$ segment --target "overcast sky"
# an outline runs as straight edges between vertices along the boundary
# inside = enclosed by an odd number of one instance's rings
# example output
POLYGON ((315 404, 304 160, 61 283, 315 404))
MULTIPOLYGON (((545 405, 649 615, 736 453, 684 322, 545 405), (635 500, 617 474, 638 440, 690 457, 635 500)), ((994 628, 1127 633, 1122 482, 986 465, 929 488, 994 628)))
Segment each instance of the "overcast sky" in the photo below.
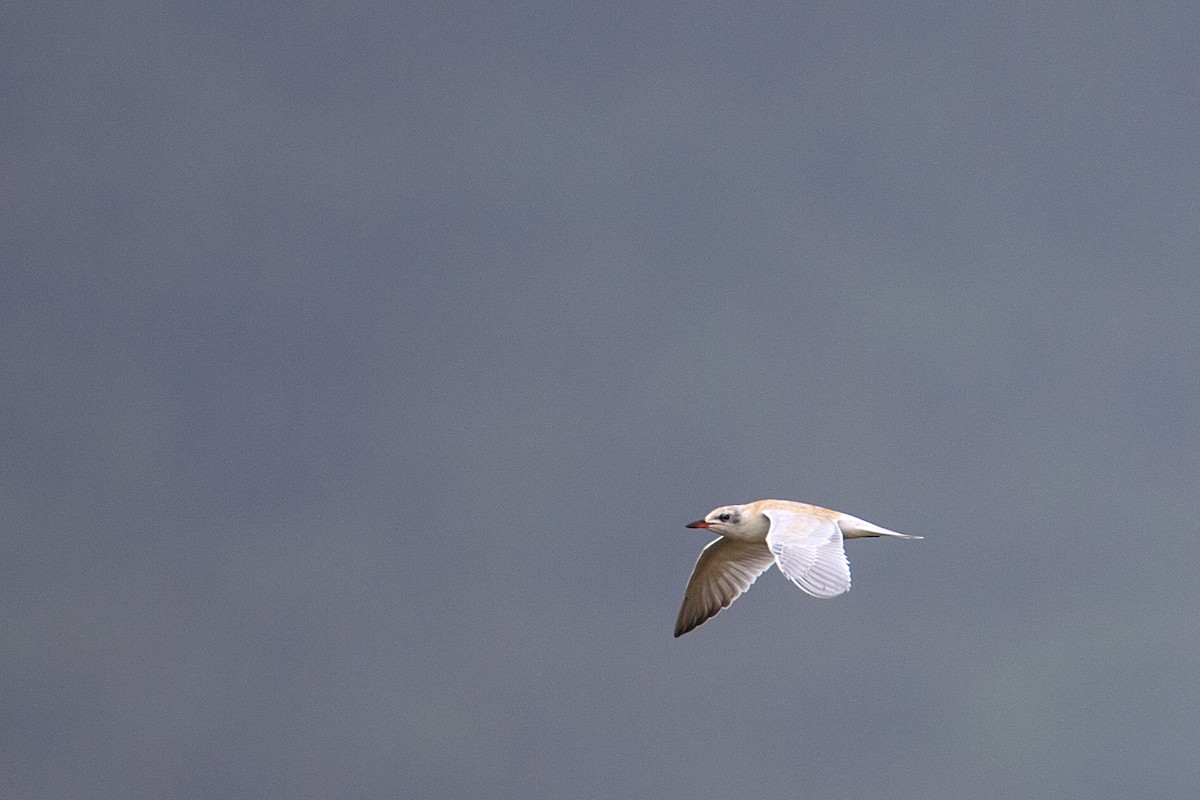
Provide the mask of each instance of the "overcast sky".
POLYGON ((11 798, 854 798, 858 800, 1193 797, 1200 793, 1200 535, 1200 16, 1189 3, 38 3, 10 8, 0 39, 0 214, 0 795, 11 798), (810 599, 773 570, 729 610, 676 641, 673 620, 706 533, 682 527, 715 506, 767 497, 828 505, 925 540, 849 542, 855 589, 832 601, 810 599))

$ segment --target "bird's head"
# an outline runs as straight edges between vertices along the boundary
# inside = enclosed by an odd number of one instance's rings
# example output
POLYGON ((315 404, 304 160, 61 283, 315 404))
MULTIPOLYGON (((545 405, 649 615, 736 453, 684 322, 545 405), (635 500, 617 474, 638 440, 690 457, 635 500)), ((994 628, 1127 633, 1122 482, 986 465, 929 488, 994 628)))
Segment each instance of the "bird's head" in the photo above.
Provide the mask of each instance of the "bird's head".
POLYGON ((708 529, 723 536, 732 536, 736 538, 745 520, 745 506, 731 505, 717 508, 710 512, 704 519, 687 524, 686 527, 708 529))

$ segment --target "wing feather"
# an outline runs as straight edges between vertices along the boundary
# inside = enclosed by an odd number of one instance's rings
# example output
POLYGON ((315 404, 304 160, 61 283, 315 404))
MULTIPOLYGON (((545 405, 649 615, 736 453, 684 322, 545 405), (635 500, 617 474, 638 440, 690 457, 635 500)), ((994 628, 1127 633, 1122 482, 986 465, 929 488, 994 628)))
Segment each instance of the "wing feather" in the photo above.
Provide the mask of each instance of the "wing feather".
POLYGON ((763 512, 771 523, 766 539, 767 545, 781 571, 802 590, 815 597, 826 598, 837 596, 849 590, 851 582, 849 566, 844 550, 842 532, 834 520, 786 509, 768 509, 763 512))
POLYGON ((687 586, 675 627, 675 638, 685 634, 726 608, 752 585, 755 581, 776 560, 769 549, 760 543, 742 542, 722 537, 710 542, 701 553, 687 586))

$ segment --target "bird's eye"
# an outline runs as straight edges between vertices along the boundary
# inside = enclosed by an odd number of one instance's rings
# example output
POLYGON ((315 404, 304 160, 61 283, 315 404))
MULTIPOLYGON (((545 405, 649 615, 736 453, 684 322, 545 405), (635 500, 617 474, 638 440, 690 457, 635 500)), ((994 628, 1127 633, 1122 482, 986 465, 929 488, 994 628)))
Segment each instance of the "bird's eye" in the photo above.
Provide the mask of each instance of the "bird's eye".
POLYGON ((731 516, 729 513, 724 513, 718 516, 719 520, 724 522, 730 520, 731 516))

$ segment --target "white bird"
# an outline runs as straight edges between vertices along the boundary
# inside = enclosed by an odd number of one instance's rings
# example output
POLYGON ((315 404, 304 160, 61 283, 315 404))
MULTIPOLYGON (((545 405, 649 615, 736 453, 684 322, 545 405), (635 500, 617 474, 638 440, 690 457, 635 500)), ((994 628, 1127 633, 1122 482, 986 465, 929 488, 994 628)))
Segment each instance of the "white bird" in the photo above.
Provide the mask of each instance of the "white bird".
POLYGON ((721 535, 704 548, 691 575, 675 627, 675 638, 685 634, 717 614, 743 593, 774 563, 787 578, 808 594, 820 598, 834 597, 849 590, 851 582, 849 566, 843 547, 843 539, 882 536, 917 540, 924 537, 894 532, 853 516, 829 509, 793 501, 766 499, 743 505, 722 506, 713 510, 702 520, 690 523, 685 527, 707 529, 721 535))

